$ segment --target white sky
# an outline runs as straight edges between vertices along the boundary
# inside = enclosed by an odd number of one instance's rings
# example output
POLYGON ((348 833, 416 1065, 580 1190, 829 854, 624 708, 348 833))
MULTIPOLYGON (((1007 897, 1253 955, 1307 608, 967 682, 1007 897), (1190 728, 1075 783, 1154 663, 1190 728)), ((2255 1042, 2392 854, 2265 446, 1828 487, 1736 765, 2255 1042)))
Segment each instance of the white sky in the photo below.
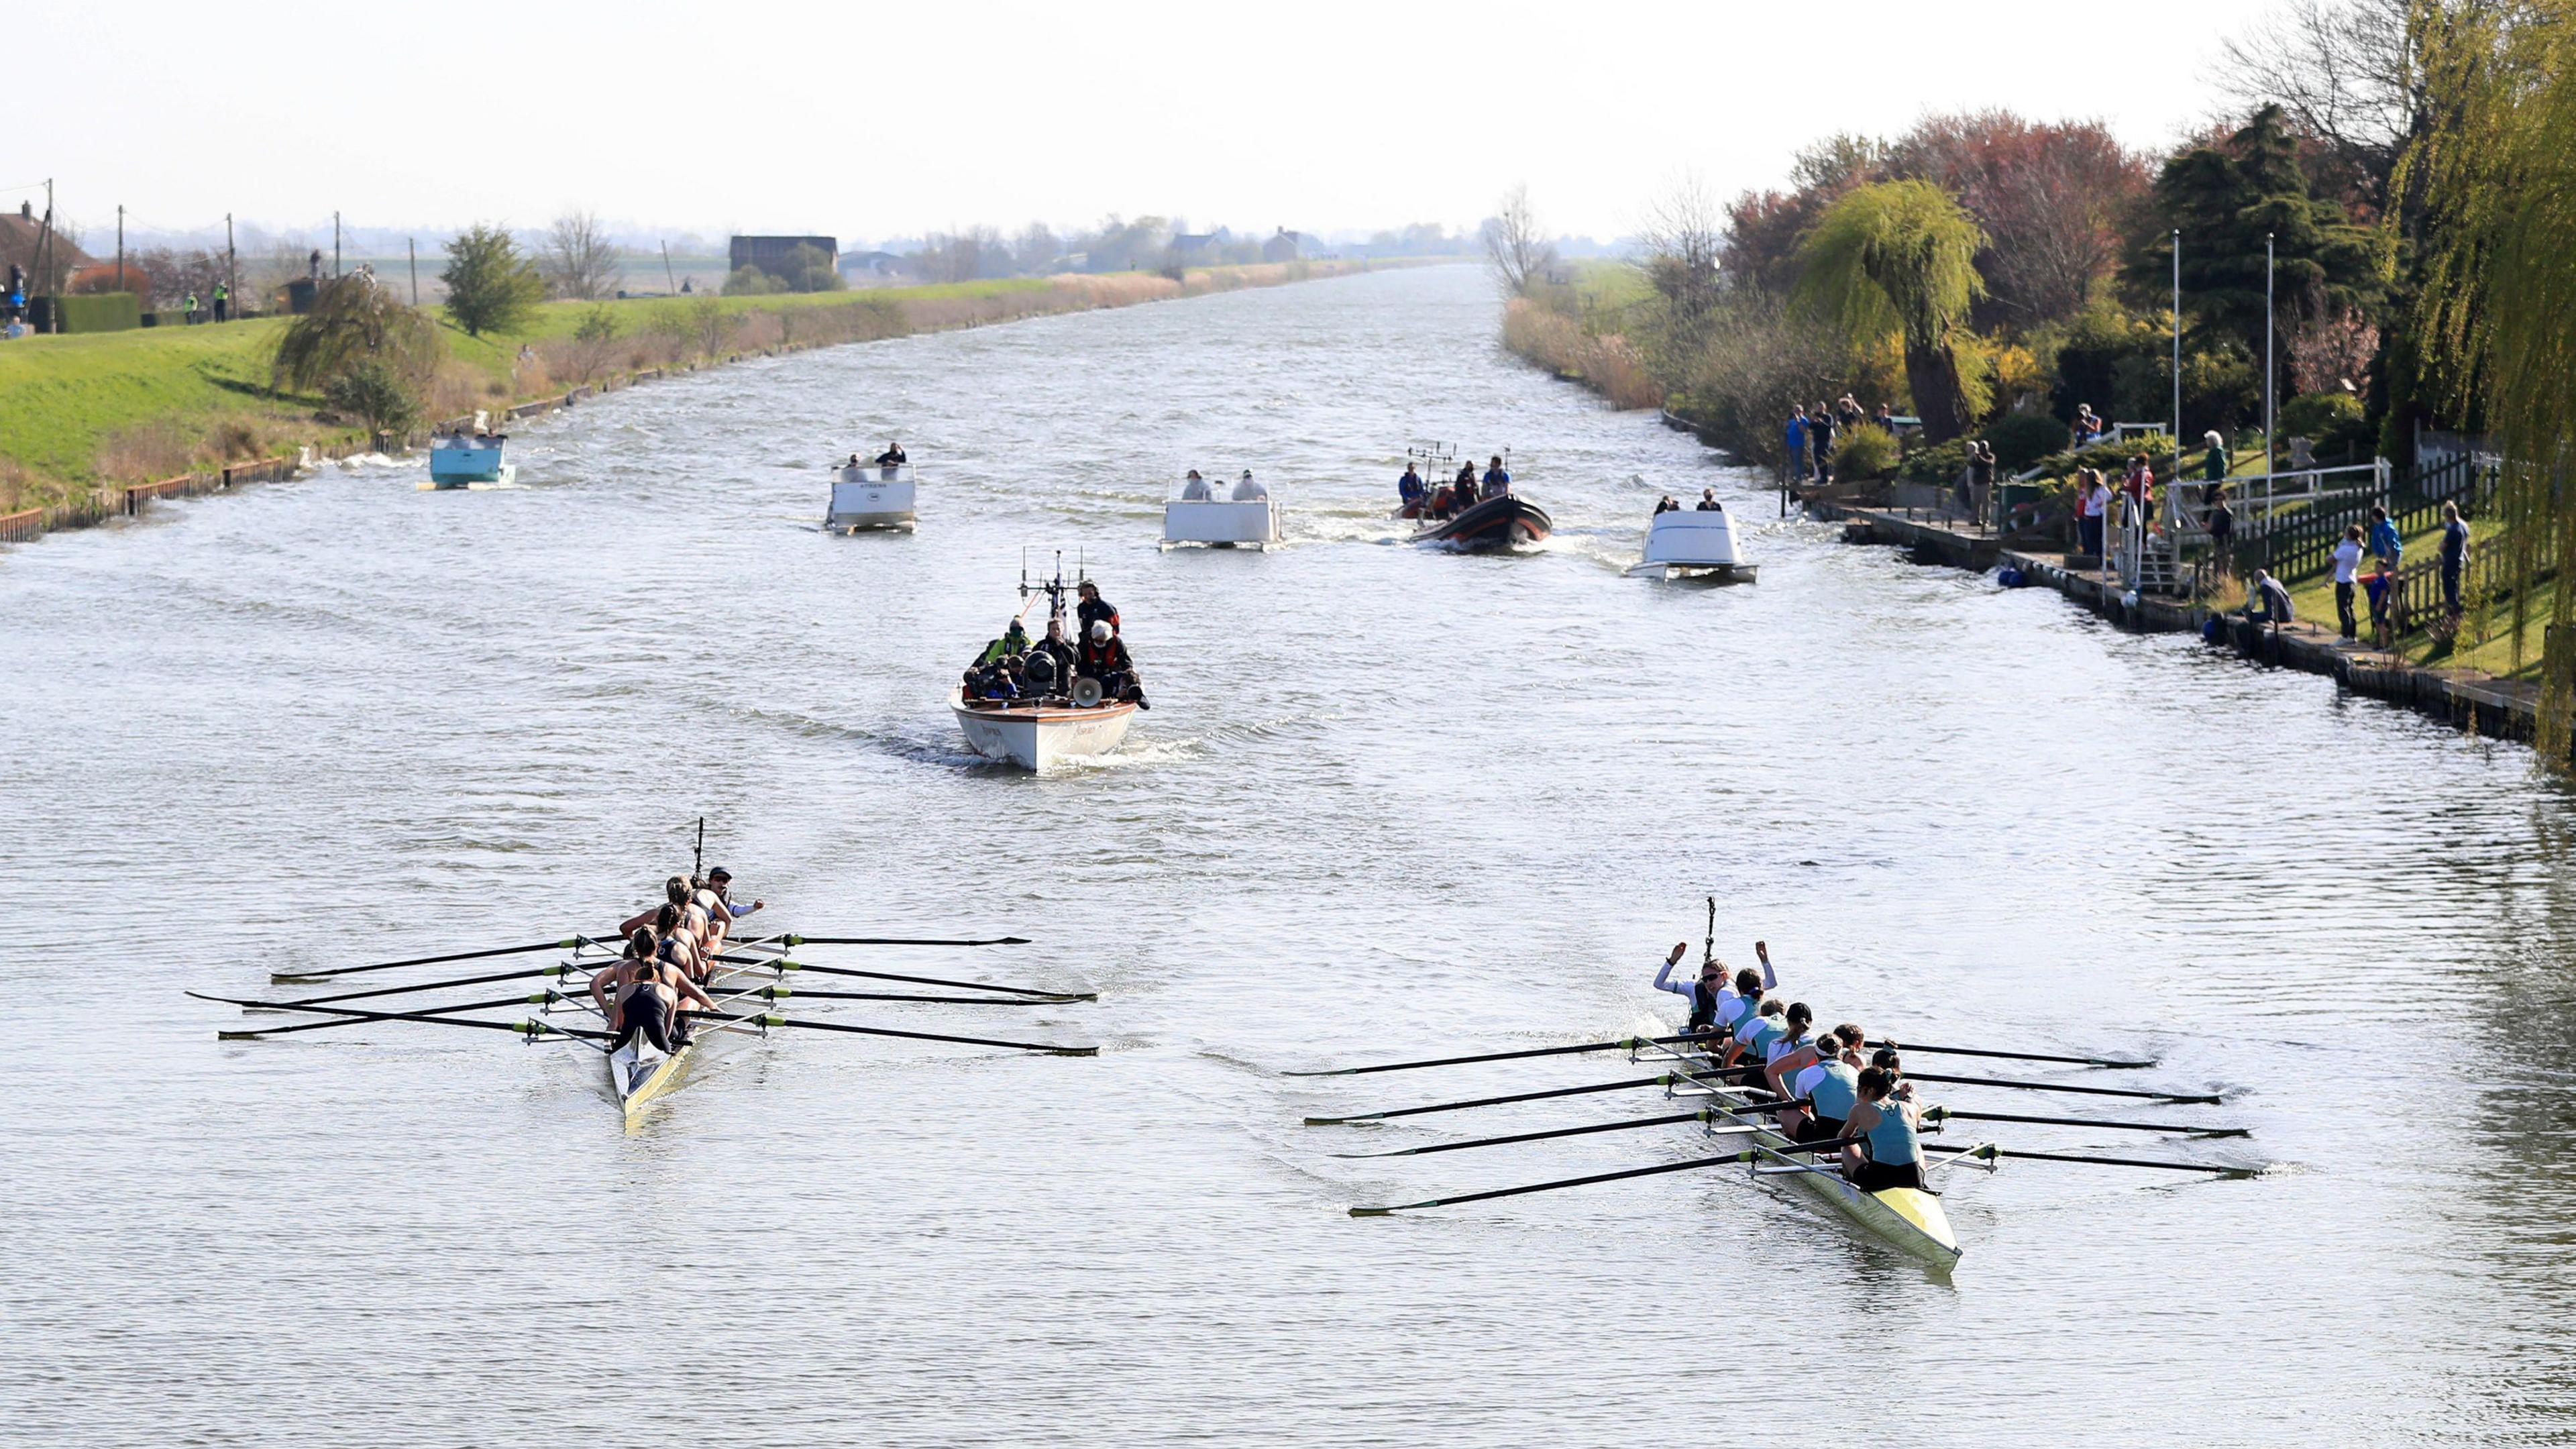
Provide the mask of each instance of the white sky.
POLYGON ((598 210, 623 232, 815 231, 870 239, 982 222, 1071 224, 1151 212, 1264 232, 1471 223, 1521 180, 1551 230, 1609 237, 1631 230, 1647 200, 1691 172, 1720 194, 1779 181, 1795 148, 1831 130, 1895 133, 1926 111, 2005 105, 2037 118, 2103 117, 2131 144, 2163 143, 2222 103, 2207 83, 2219 45, 2267 0, 2168 0, 2156 5, 1970 3, 1422 4, 911 3, 617 4, 476 0, 366 6, 263 0, 216 6, 125 0, 113 5, 19 7, 10 24, 12 51, 48 60, 15 68, 0 106, 0 198, 14 209, 24 182, 55 177, 62 211, 99 237, 121 201, 144 223, 175 230, 237 217, 279 229, 326 228, 335 207, 355 226, 441 229, 483 219, 533 227, 572 207, 598 210))

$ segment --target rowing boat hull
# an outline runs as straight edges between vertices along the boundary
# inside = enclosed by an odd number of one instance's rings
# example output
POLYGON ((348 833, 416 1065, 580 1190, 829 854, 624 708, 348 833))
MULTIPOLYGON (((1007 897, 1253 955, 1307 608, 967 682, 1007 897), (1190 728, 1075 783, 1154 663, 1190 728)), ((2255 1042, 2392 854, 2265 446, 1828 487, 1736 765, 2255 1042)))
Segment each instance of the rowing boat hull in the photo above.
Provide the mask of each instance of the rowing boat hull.
MULTIPOLYGON (((1931 1265, 1948 1270, 1963 1254, 1938 1196, 1917 1189, 1899 1188, 1867 1193, 1831 1171, 1797 1171, 1787 1176, 1882 1239, 1931 1265)), ((1713 1117, 1712 1124, 1757 1128, 1747 1139, 1766 1159, 1780 1164, 1805 1166, 1815 1155, 1782 1152, 1792 1141, 1772 1127, 1776 1120, 1771 1114, 1734 1111, 1753 1101, 1750 1092, 1703 1080, 1698 1085, 1708 1093, 1713 1117)))

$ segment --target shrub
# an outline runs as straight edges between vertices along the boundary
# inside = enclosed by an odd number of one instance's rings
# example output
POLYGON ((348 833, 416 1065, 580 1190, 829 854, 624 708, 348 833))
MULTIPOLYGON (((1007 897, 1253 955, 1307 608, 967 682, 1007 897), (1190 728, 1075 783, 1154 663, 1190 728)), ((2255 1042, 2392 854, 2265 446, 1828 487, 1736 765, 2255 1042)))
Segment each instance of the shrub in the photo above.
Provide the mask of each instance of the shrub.
POLYGON ((2364 410, 2360 399, 2348 393, 2333 391, 2302 395, 2279 407, 2276 418, 2276 433, 2280 438, 2305 437, 2322 441, 2340 425, 2360 423, 2364 410))
POLYGON ((2066 424, 2047 414, 2013 413, 1998 419, 1988 425, 1980 435, 1994 450, 1999 468, 2007 472, 2019 472, 2046 456, 2066 450, 2071 434, 2066 424))
POLYGON ((763 296, 788 290, 785 284, 757 267, 746 265, 731 272, 723 286, 723 294, 729 296, 763 296))
POLYGON ((1887 476, 1899 459, 1899 443, 1890 432, 1873 424, 1865 423, 1839 434, 1832 456, 1833 473, 1839 479, 1875 479, 1887 476))
POLYGON ((424 314, 406 305, 370 274, 358 271, 324 285, 312 310, 297 318, 279 337, 273 361, 273 381, 327 395, 331 383, 365 363, 378 366, 416 393, 435 373, 444 347, 436 328, 424 314))
POLYGON ((1943 484, 1954 483, 1965 466, 1967 439, 1956 439, 1937 445, 1918 448, 1906 455, 1900 475, 1911 482, 1943 484))
POLYGON ((116 431, 104 441, 94 461, 97 474, 111 483, 139 483, 156 481, 187 472, 193 461, 194 447, 175 422, 166 419, 116 431))

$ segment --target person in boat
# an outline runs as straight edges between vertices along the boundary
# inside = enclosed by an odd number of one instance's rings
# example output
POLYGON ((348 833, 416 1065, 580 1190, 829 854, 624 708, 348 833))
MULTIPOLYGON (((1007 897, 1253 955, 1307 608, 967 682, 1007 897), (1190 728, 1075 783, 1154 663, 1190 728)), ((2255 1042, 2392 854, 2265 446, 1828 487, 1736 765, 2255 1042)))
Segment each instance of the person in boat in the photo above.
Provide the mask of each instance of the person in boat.
POLYGON ((688 913, 682 906, 667 903, 657 911, 651 930, 657 943, 659 957, 685 973, 692 979, 703 981, 708 973, 694 933, 690 930, 688 913))
POLYGON ((1858 1101, 1857 1084, 1861 1063, 1858 1046, 1866 1040, 1858 1027, 1847 1022, 1820 1036, 1809 1054, 1814 1058, 1790 1079, 1788 1092, 1802 1104, 1799 1111, 1782 1115, 1782 1125, 1796 1141, 1826 1141, 1845 1135, 1847 1119, 1858 1101))
POLYGON ((1088 637, 1097 623, 1107 622, 1113 634, 1123 633, 1118 610, 1102 598, 1096 584, 1085 579, 1078 587, 1078 600, 1076 612, 1078 635, 1088 637))
POLYGON ((1400 503, 1405 510, 1418 512, 1427 500, 1427 487, 1409 458, 1404 471, 1398 481, 1400 503))
POLYGON ((1050 618, 1045 637, 1032 647, 1023 666, 1024 681, 1028 692, 1036 696, 1060 695, 1069 690, 1072 680, 1078 672, 1079 650, 1065 635, 1062 618, 1050 618))
POLYGON ((1186 472, 1181 498, 1185 501, 1209 501, 1212 497, 1211 488, 1198 470, 1191 469, 1186 472))
POLYGON ((1695 981, 1674 982, 1671 975, 1686 953, 1687 942, 1676 943, 1653 982, 1656 989, 1680 995, 1690 1004, 1685 1029, 1688 1034, 1700 1034, 1711 1030, 1726 983, 1724 964, 1712 958, 1704 962, 1695 981))
POLYGON ((855 472, 860 469, 862 465, 860 455, 854 451, 849 457, 845 466, 848 470, 855 472))
POLYGON ((1715 498, 1713 488, 1704 488, 1702 497, 1697 504, 1695 511, 1722 511, 1722 504, 1715 498))
POLYGON ((706 890, 714 896, 714 904, 711 913, 729 939, 731 925, 765 906, 765 901, 756 899, 748 906, 736 905, 729 896, 731 874, 725 868, 717 867, 706 875, 706 890))
POLYGON ((652 926, 665 905, 688 894, 690 888, 686 877, 675 875, 665 880, 665 902, 650 907, 621 923, 617 929, 621 938, 631 937, 636 930, 652 926))
POLYGON ((974 698, 990 701, 1011 701, 1020 697, 1020 689, 1010 670, 1008 659, 992 661, 976 672, 974 698))
POLYGON ((1077 664, 1078 675, 1095 679, 1101 684, 1104 700, 1130 700, 1147 709, 1130 653, 1106 619, 1091 624, 1087 638, 1081 648, 1077 664))
MULTIPOLYGON (((1784 1097, 1798 1097, 1796 1083, 1807 1068, 1831 1055, 1822 1045, 1826 1037, 1855 1045, 1865 1040, 1860 1028, 1847 1022, 1837 1025, 1832 1031, 1810 1037, 1796 1049, 1777 1056, 1765 1069, 1763 1081, 1775 1094, 1784 1097)), ((1851 1063, 1856 1069, 1867 1063, 1855 1054, 1851 1063)))
POLYGON ((976 667, 980 668, 997 663, 1014 655, 1023 654, 1030 646, 1030 641, 1020 620, 1016 616, 1008 625, 1004 634, 989 642, 974 661, 976 667))
POLYGON ((730 936, 730 917, 724 910, 721 899, 702 879, 694 878, 698 884, 692 895, 693 904, 705 915, 708 924, 703 949, 710 962, 722 957, 730 936))
POLYGON ((1232 501, 1263 501, 1269 497, 1266 487, 1256 481, 1251 470, 1245 469, 1232 489, 1232 501))
POLYGON ((1847 1118, 1843 1135, 1863 1138, 1843 1149, 1843 1176, 1856 1187, 1873 1193, 1895 1188, 1926 1189, 1921 1163, 1920 1110, 1910 1083, 1901 1083, 1890 1071, 1874 1066, 1859 1073, 1855 1085, 1857 1101, 1847 1118))
POLYGON ((1804 1002, 1792 1001, 1784 1014, 1785 1029, 1760 1041, 1757 1045, 1755 1058, 1763 1069, 1752 1080, 1757 1084, 1772 1082, 1778 1064, 1790 1056, 1808 1050, 1815 1040, 1812 1009, 1804 1002))
POLYGON ((1461 465, 1458 475, 1451 485, 1451 512, 1455 514, 1464 512, 1476 502, 1478 488, 1476 471, 1471 461, 1461 465))
POLYGON ((1681 506, 1672 495, 1666 494, 1660 498, 1654 510, 1654 515, 1658 517, 1666 513, 1680 511, 1681 506))
POLYGON ((1757 941, 1756 951, 1762 967, 1758 973, 1750 967, 1738 971, 1730 988, 1721 990, 1711 1026, 1720 1036, 1709 1044, 1712 1053, 1722 1050, 1722 1043, 1728 1040, 1747 1017, 1758 1013, 1765 993, 1777 986, 1776 973, 1768 956, 1766 943, 1757 941))
POLYGON ((1486 499, 1508 496, 1510 492, 1510 476, 1500 455, 1492 455, 1489 465, 1482 478, 1481 498, 1486 499))
POLYGON ((908 463, 908 456, 897 441, 890 440, 887 449, 876 457, 876 464, 882 468, 891 468, 903 466, 908 463))
POLYGON ((1731 1036, 1723 1066, 1745 1068, 1756 1075, 1766 1061, 1765 1052, 1770 1041, 1777 1039, 1786 1029, 1785 1015, 1787 1003, 1775 996, 1766 995, 1756 1010, 1740 1019, 1731 1036))
POLYGON ((614 1035, 609 1050, 620 1050, 640 1036, 667 1055, 687 1040, 678 1015, 682 1003, 694 1000, 710 1013, 718 1008, 698 983, 661 960, 651 931, 640 928, 630 937, 625 956, 616 964, 593 975, 590 984, 591 997, 614 1035))

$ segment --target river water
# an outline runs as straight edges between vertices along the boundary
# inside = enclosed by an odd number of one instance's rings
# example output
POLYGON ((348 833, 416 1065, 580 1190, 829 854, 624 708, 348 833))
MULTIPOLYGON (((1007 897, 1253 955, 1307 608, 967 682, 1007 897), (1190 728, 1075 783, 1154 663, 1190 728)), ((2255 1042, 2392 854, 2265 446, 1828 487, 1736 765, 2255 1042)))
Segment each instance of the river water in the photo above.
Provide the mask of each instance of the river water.
POLYGON ((2524 752, 2167 639, 2118 634, 2058 599, 1840 544, 1645 415, 1616 413, 1497 354, 1488 284, 1460 268, 1375 275, 762 360, 624 392, 522 430, 516 489, 433 494, 416 466, 357 466, 11 550, 0 562, 0 890, 14 901, 0 1017, 17 1046, 0 1141, 2 1439, 31 1444, 1570 1444, 1855 1436, 1902 1444, 2512 1444, 2576 1439, 2576 1120, 2561 1073, 2576 1035, 2570 798, 2524 752), (1916 1056, 1915 1069, 2225 1093, 2216 1108, 1951 1087, 1935 1099, 1989 1111, 2239 1123, 2251 1140, 2198 1142, 2086 1127, 1993 1127, 2008 1146, 2268 1165, 2250 1181, 2025 1161, 1950 1182, 1965 1261, 1939 1277, 1772 1183, 1694 1171, 1382 1220, 1343 1209, 1674 1160, 1706 1149, 1677 1127, 1370 1163, 1330 1155, 1668 1111, 1647 1092, 1576 1098, 1368 1129, 1300 1127, 1302 1116, 1639 1075, 1604 1056, 1319 1080, 1283 1070, 1603 1039, 1678 1018, 1649 978, 1714 895, 1728 958, 1767 938, 1791 995, 1904 1040, 2161 1056, 2154 1071, 2091 1074, 1916 1056), (794 1031, 727 1051, 629 1135, 582 1048, 394 1024, 219 1044, 237 1014, 180 993, 265 991, 267 973, 542 939, 613 924, 685 861, 698 815, 765 925, 817 933, 1018 931, 1035 945, 979 951, 808 949, 815 962, 1096 988, 1097 1004, 1044 1009, 840 1003, 813 1018, 1103 1046, 1087 1060, 794 1031), (964 754, 940 690, 1013 610, 1022 547, 1077 549, 1122 613, 1156 705, 1110 762, 1042 779, 995 772, 964 754), (1563 529, 1533 555, 1466 559, 1402 547, 1384 513, 1402 446, 1419 437, 1514 448, 1518 480, 1563 529), (1654 497, 1711 486, 1739 505, 1766 569, 1755 587, 1661 586, 1620 577, 1654 497), (1159 501, 1182 468, 1258 468, 1286 500, 1294 543, 1274 553, 1155 552, 1159 501), (823 537, 826 461, 900 428, 925 481, 916 537, 823 537))

